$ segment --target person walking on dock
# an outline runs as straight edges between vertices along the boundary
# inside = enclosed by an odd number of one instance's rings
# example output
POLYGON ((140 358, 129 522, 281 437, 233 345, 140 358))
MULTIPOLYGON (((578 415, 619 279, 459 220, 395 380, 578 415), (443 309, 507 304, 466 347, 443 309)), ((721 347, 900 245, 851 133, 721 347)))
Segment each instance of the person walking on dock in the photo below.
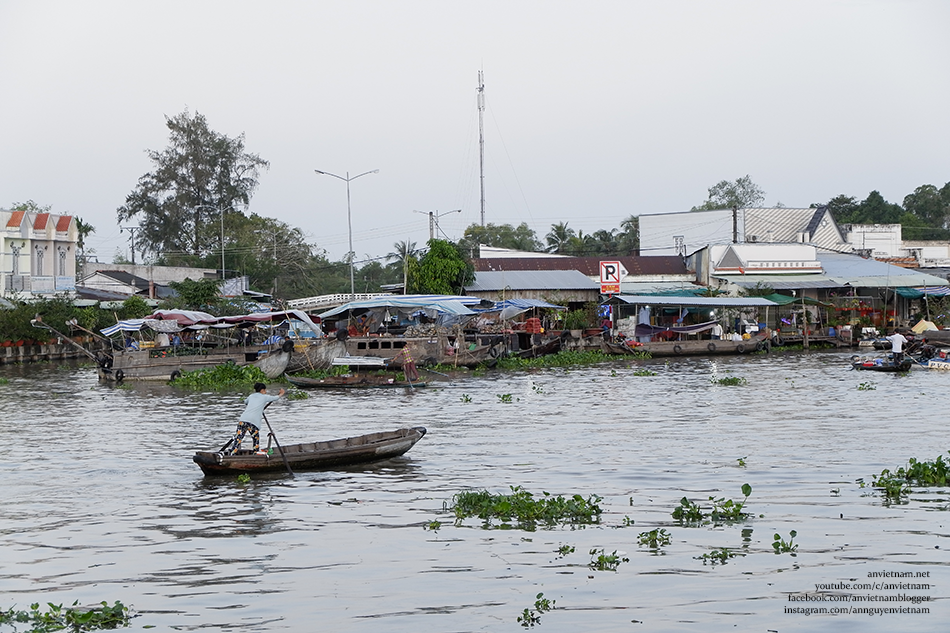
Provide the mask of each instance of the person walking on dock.
POLYGON ((262 383, 255 383, 254 392, 245 399, 246 407, 240 418, 232 445, 228 454, 234 454, 238 450, 245 435, 250 432, 253 443, 253 452, 257 453, 260 449, 260 433, 259 429, 265 407, 285 394, 285 390, 281 388, 277 396, 266 395, 266 385, 262 383))

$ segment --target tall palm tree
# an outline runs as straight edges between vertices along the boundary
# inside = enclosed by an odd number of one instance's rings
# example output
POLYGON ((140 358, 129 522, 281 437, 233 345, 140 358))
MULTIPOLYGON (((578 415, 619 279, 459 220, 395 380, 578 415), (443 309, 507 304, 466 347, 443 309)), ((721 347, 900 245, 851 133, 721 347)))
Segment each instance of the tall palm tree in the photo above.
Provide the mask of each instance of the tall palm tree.
POLYGON ((575 235, 574 230, 569 228, 567 222, 561 222, 552 225, 551 230, 546 236, 547 250, 553 253, 561 253, 566 247, 575 235))
POLYGON ((417 251, 417 243, 407 240, 397 242, 393 245, 395 250, 386 256, 387 260, 393 260, 400 263, 403 271, 403 293, 407 293, 408 273, 408 265, 410 258, 414 257, 417 251))

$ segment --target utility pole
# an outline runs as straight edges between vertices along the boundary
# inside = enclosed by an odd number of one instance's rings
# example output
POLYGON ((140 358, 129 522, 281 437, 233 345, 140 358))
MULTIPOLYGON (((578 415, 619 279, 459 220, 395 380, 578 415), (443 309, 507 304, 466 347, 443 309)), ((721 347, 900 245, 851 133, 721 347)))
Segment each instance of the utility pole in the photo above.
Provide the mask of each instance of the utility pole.
POLYGON ((130 241, 131 261, 132 265, 135 265, 135 231, 140 229, 142 227, 136 226, 130 227, 120 227, 120 233, 126 231, 130 232, 130 241))
POLYGON ((481 226, 485 227, 485 193, 484 170, 484 146, 483 117, 485 105, 484 100, 484 88, 483 71, 479 70, 478 75, 477 101, 478 113, 479 137, 480 171, 480 198, 481 226))
POLYGON ((414 210, 414 212, 429 215, 429 240, 435 239, 436 231, 439 230, 438 219, 443 216, 452 213, 461 212, 461 209, 457 209, 440 213, 437 211, 430 211, 426 212, 422 211, 414 210))

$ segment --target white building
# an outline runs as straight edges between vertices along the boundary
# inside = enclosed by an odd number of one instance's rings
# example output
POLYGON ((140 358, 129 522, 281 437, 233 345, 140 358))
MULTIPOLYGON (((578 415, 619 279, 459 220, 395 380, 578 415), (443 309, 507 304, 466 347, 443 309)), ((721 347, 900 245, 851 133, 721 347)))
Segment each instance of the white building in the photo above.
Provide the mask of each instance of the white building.
POLYGON ((748 208, 641 215, 639 219, 640 249, 642 255, 675 255, 686 256, 709 245, 736 243, 809 243, 826 250, 851 252, 852 248, 829 211, 825 207, 811 208, 748 208))
POLYGON ((26 297, 59 293, 71 293, 75 290, 76 259, 78 232, 76 220, 73 216, 45 213, 0 210, 0 296, 17 296, 26 297))

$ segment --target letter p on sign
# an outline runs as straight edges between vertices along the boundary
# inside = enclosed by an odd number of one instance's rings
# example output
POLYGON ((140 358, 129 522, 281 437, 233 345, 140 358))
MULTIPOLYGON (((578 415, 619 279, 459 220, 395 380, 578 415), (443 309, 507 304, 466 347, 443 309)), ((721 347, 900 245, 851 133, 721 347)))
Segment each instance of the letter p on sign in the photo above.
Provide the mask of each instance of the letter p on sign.
POLYGON ((623 268, 619 261, 600 261, 600 282, 603 284, 618 284, 627 273, 623 268))

